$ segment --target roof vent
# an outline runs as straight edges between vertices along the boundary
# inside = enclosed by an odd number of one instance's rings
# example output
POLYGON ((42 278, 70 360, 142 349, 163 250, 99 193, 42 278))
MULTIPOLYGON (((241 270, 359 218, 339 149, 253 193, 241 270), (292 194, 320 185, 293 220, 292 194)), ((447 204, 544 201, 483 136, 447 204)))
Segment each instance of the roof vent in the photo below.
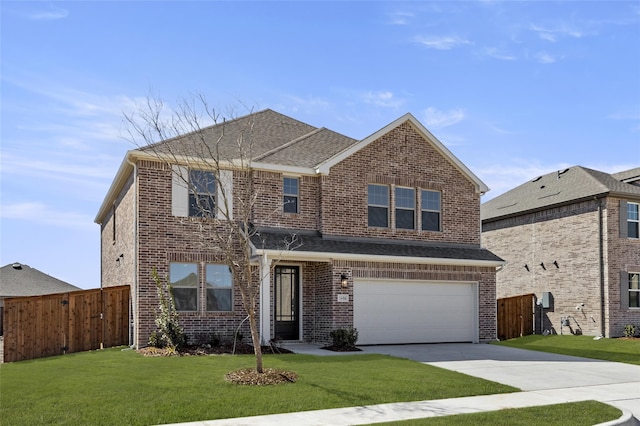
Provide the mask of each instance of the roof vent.
POLYGON ((570 170, 568 167, 567 169, 561 170, 558 171, 557 174, 558 179, 564 174, 568 172, 570 170))
POLYGON ((536 182, 542 178, 542 176, 540 176, 538 177, 533 180, 532 181, 532 182, 536 182))
POLYGON ((13 268, 17 270, 21 270, 22 269, 22 265, 20 263, 16 262, 12 265, 13 268))

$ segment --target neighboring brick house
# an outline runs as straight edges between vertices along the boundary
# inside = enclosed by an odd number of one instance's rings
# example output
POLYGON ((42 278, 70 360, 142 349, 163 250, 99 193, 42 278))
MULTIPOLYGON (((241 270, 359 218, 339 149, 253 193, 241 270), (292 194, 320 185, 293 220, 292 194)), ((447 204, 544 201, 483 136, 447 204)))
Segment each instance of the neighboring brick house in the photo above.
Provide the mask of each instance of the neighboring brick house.
MULTIPOLYGON (((330 330, 356 326, 362 344, 427 342, 488 341, 496 338, 495 271, 504 261, 480 246, 480 196, 489 189, 409 113, 363 140, 356 140, 323 128, 316 128, 268 109, 204 129, 202 134, 208 142, 220 139, 217 149, 228 158, 244 129, 251 128, 251 181, 229 169, 220 173, 219 186, 229 192, 242 190, 250 183, 260 189, 250 222, 260 232, 252 238, 257 268, 261 268, 259 329, 263 343, 275 338, 291 341, 328 342, 330 330), (282 242, 295 234, 296 244, 283 252, 282 242)), ((153 267, 172 282, 180 319, 189 336, 211 333, 229 337, 245 318, 235 278, 212 249, 202 244, 199 224, 216 219, 200 218, 187 201, 199 197, 175 176, 197 177, 207 173, 199 161, 187 135, 127 153, 95 220, 101 225, 102 286, 129 284, 132 290, 132 345, 145 346, 155 326, 156 292, 151 276, 153 267), (171 161, 158 157, 158 152, 176 152, 171 161)), ((219 189, 210 201, 220 208, 237 209, 223 206, 219 189)))
POLYGON ((640 167, 613 175, 577 166, 538 177, 482 205, 482 240, 486 247, 508 262, 497 275, 497 298, 535 293, 541 305, 536 308, 535 323, 537 332, 571 333, 610 337, 622 336, 625 325, 632 324, 640 327, 640 242, 639 235, 640 167))

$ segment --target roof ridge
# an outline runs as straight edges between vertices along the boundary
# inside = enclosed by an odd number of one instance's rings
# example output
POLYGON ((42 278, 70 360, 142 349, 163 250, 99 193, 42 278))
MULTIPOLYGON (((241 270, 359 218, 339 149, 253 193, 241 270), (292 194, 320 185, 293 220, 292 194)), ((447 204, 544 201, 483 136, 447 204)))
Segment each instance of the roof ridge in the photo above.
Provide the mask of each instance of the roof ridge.
POLYGON ((323 130, 328 130, 324 127, 319 127, 321 128, 316 128, 310 132, 307 133, 281 145, 274 148, 254 158, 253 161, 258 161, 295 144, 316 134, 323 130))

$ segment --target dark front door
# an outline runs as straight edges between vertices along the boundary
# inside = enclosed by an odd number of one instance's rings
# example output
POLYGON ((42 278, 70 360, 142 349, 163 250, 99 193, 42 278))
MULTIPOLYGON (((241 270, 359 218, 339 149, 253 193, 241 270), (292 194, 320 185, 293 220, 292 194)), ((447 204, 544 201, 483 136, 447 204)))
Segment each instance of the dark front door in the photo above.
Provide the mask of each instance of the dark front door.
POLYGON ((274 293, 275 303, 275 334, 276 338, 284 340, 299 340, 299 267, 285 266, 276 266, 274 273, 275 279, 275 289, 274 293))

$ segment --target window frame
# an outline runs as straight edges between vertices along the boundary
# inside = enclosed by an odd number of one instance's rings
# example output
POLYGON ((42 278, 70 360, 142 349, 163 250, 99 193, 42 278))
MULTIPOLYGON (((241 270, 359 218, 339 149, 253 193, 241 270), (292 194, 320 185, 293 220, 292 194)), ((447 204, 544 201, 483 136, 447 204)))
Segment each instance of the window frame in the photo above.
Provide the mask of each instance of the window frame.
POLYGON ((628 300, 627 307, 630 309, 640 309, 640 272, 628 272, 627 285, 628 296, 628 300), (636 303, 636 307, 631 305, 634 299, 636 303), (631 295, 633 292, 636 296, 633 300, 631 295), (637 288, 632 288, 634 282, 637 288))
POLYGON ((416 188, 410 187, 396 186, 394 189, 395 201, 394 199, 395 217, 395 228, 405 230, 416 230, 416 188), (398 215, 399 212, 403 213, 410 212, 412 217, 411 226, 412 227, 400 226, 400 220, 406 220, 406 218, 399 216, 406 216, 404 215, 398 215), (404 206, 405 205, 400 206, 399 201, 406 201, 411 200, 412 207, 404 206), (411 198, 400 193, 403 192, 411 193, 411 198))
POLYGON ((217 206, 217 192, 218 182, 213 171, 192 169, 188 169, 188 178, 189 182, 188 189, 188 217, 208 217, 215 218, 217 206), (195 178, 196 175, 206 175, 207 177, 203 179, 202 177, 195 178), (204 180, 205 186, 201 185, 204 180), (214 185, 212 189, 210 185, 214 185))
MULTIPOLYGON (((200 283, 199 264, 194 262, 169 262, 169 282, 176 309, 179 312, 199 312, 200 304, 200 283), (173 270, 173 265, 191 266, 195 266, 195 273, 196 277, 195 282, 196 286, 188 285, 175 285, 191 275, 190 273, 180 278, 176 281, 174 281, 173 270), (180 290, 181 294, 186 289, 195 290, 195 309, 182 309, 181 302, 179 304, 176 294, 176 290, 180 290)), ((191 299, 192 295, 188 298, 191 299)), ((178 272, 176 269, 176 275, 178 272)))
MULTIPOLYGON (((205 263, 205 296, 206 302, 205 306, 206 312, 232 312, 234 304, 233 291, 233 274, 232 270, 228 265, 220 263, 205 263), (210 289, 214 292, 219 291, 224 291, 229 293, 227 297, 228 301, 228 309, 210 309, 210 289), (214 285, 215 283, 210 280, 210 267, 220 267, 220 269, 226 268, 226 271, 229 275, 224 277, 225 281, 224 285, 214 285)), ((215 275, 215 272, 211 273, 215 275)))
POLYGON ((627 237, 633 239, 640 239, 640 203, 627 202, 627 215, 626 213, 627 221, 627 237), (636 207, 635 208, 635 218, 632 218, 632 206, 636 207), (633 233, 631 232, 633 228, 635 228, 633 233))
POLYGON ((283 213, 294 214, 299 213, 299 201, 300 183, 299 178, 296 177, 284 176, 282 181, 283 183, 283 213), (288 192, 288 187, 290 190, 291 185, 287 185, 287 181, 295 182, 295 192, 288 192), (293 211, 288 211, 288 206, 293 206, 293 211), (293 203, 288 199, 293 199, 294 201, 293 203))
POLYGON ((420 189, 421 225, 420 227, 422 231, 435 232, 442 232, 442 195, 441 191, 425 189, 420 189), (425 223, 428 222, 424 220, 425 213, 437 213, 438 217, 438 222, 437 229, 429 229, 425 228, 425 223), (425 207, 425 195, 426 193, 438 194, 438 209, 436 210, 431 208, 425 207))
POLYGON ((376 184, 368 184, 367 189, 367 223, 368 227, 377 228, 389 228, 390 216, 390 193, 388 185, 376 184), (372 209, 385 209, 385 224, 383 225, 372 223, 372 217, 376 217, 376 215, 372 215, 372 209), (375 188, 384 188, 386 195, 386 204, 377 203, 371 201, 378 201, 382 199, 382 195, 370 192, 375 188))

